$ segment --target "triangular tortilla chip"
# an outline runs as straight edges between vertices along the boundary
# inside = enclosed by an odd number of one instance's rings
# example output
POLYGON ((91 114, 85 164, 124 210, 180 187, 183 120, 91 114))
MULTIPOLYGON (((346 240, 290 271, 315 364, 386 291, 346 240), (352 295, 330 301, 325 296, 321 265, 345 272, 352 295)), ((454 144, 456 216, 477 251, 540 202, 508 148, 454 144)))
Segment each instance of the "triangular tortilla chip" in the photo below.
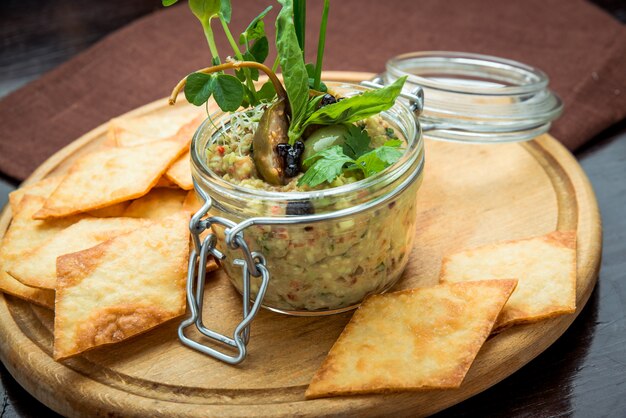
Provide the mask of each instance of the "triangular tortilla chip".
POLYGON ((123 147, 140 145, 167 138, 174 136, 185 125, 197 119, 195 123, 195 128, 197 128, 202 120, 206 115, 203 108, 199 108, 194 106, 181 104, 167 109, 167 110, 156 114, 137 117, 122 117, 112 119, 109 124, 108 136, 109 140, 114 140, 117 146, 123 147))
POLYGON ((145 331, 184 313, 186 304, 185 289, 189 247, 188 214, 181 213, 162 221, 120 236, 86 250, 62 256, 57 259, 57 289, 55 305, 54 342, 54 358, 59 359, 74 355, 101 345, 118 342, 145 331))
POLYGON ((191 172, 190 153, 188 152, 181 156, 177 161, 172 164, 165 174, 165 176, 184 190, 192 190, 194 186, 193 183, 191 172))
POLYGON ((136 147, 112 148, 88 154, 76 161, 65 178, 44 204, 43 208, 35 214, 35 219, 43 219, 61 217, 104 207, 143 196, 157 183, 162 175, 175 159, 184 152, 188 145, 188 140, 167 139, 136 147))
POLYGON ((88 218, 80 221, 57 233, 50 239, 34 250, 23 255, 9 266, 9 274, 27 286, 50 289, 54 289, 56 285, 56 260, 59 256, 90 248, 121 234, 127 233, 146 225, 148 221, 130 218, 88 218))
POLYGON ((482 279, 499 279, 507 277, 514 277, 519 279, 518 286, 503 310, 494 329, 500 330, 517 323, 526 323, 574 312, 576 308, 576 231, 557 231, 544 236, 489 245, 456 253, 444 258, 440 278, 442 282, 458 282, 482 279))
POLYGON ((515 287, 516 280, 499 280, 437 285, 433 287, 415 289, 369 297, 363 302, 332 348, 324 362, 313 378, 305 394, 306 399, 342 395, 439 388, 458 388, 479 350, 488 336, 499 313, 515 287))
POLYGON ((36 289, 22 284, 6 272, 11 269, 13 264, 25 255, 34 250, 62 230, 86 216, 80 215, 49 221, 32 220, 32 216, 42 205, 46 198, 39 196, 33 196, 26 194, 20 200, 11 223, 3 239, 0 251, 0 290, 46 307, 52 308, 54 303, 54 292, 49 290, 36 289))
POLYGON ((132 202, 123 214, 127 217, 142 218, 160 220, 173 214, 181 212, 183 202, 186 196, 186 192, 178 189, 159 188, 152 190, 146 195, 132 202))
POLYGON ((65 176, 59 175, 43 179, 34 183, 22 187, 9 193, 9 201, 12 213, 15 215, 19 203, 25 194, 29 194, 34 196, 49 197, 62 181, 65 176))

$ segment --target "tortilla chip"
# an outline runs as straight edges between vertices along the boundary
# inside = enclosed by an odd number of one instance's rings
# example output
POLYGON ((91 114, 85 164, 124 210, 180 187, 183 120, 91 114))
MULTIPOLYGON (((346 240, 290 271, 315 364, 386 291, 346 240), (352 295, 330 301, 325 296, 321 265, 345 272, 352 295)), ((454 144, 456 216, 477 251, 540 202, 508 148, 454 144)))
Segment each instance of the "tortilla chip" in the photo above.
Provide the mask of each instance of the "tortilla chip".
POLYGON ((191 213, 191 214, 195 214, 202 207, 202 203, 194 190, 189 191, 183 203, 182 208, 184 210, 191 213))
POLYGON ((176 139, 167 139, 141 146, 121 148, 112 148, 86 155, 75 162, 59 186, 46 201, 42 209, 35 214, 36 219, 56 218, 105 207, 143 196, 156 184, 169 165, 187 148, 189 142, 176 139))
POLYGON ((118 342, 148 330, 166 321, 184 314, 186 305, 185 287, 188 257, 188 214, 181 213, 162 221, 117 237, 89 249, 59 257, 57 261, 57 289, 55 305, 54 342, 54 359, 65 358, 102 345, 118 342))
POLYGON ((50 239, 34 250, 22 256, 9 267, 8 273, 25 285, 39 288, 54 289, 56 285, 56 261, 57 257, 89 248, 120 235, 134 230, 146 225, 148 221, 130 218, 88 218, 80 221, 57 233, 50 239))
POLYGON ((460 252, 444 258, 440 278, 444 282, 457 282, 481 279, 516 277, 519 281, 518 286, 503 310, 494 329, 500 330, 517 323, 528 323, 576 311, 576 231, 557 231, 544 236, 489 245, 460 252))
POLYGON ((172 165, 165 174, 167 178, 184 190, 192 190, 194 187, 191 172, 190 153, 188 152, 184 154, 175 162, 172 165))
POLYGON ((182 211, 183 202, 186 196, 186 192, 178 189, 158 188, 160 189, 154 189, 146 195, 132 202, 123 214, 127 217, 142 218, 160 220, 171 215, 182 211))
POLYGON ((18 208, 19 203, 25 194, 44 197, 49 197, 62 181, 64 176, 54 176, 43 179, 31 184, 22 187, 9 193, 9 200, 12 213, 15 214, 18 208))
POLYGON ((194 131, 206 116, 203 109, 194 106, 186 105, 182 105, 169 108, 164 112, 154 115, 149 115, 137 117, 126 117, 114 118, 109 122, 108 139, 114 140, 117 145, 121 147, 141 145, 174 136, 185 125, 196 119, 194 131))
POLYGON ((40 196, 33 196, 26 194, 20 200, 11 223, 3 239, 0 251, 0 290, 46 307, 52 308, 54 304, 54 291, 38 289, 23 285, 6 272, 12 268, 13 264, 61 231, 87 215, 82 215, 49 221, 38 221, 32 219, 32 215, 43 205, 45 198, 40 196))
POLYGON ((488 336, 497 317, 516 285, 516 280, 485 281, 437 285, 433 287, 414 289, 369 297, 360 306, 330 351, 324 362, 313 378, 305 394, 307 399, 331 396, 410 390, 454 388, 459 387, 479 350, 488 336))

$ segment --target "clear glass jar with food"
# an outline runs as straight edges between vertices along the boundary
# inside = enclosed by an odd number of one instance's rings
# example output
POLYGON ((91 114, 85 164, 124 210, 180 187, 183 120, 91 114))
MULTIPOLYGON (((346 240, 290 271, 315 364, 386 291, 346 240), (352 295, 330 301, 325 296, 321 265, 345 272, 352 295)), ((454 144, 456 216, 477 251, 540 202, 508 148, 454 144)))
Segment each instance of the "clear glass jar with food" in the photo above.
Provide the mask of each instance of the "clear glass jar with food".
MULTIPOLYGON (((192 175, 198 188, 212 199, 211 216, 223 217, 238 223, 254 218, 265 218, 245 228, 244 237, 250 249, 264 255, 270 278, 262 303, 271 310, 297 315, 324 315, 352 309, 369 294, 384 292, 399 279, 407 263, 415 235, 416 199, 422 177, 424 154, 421 132, 412 111, 403 103, 397 102, 391 109, 361 121, 360 127, 368 132, 374 143, 395 140, 402 140, 402 156, 394 165, 379 173, 367 178, 340 176, 331 183, 315 187, 298 187, 299 176, 283 185, 273 186, 261 180, 253 173, 255 168, 249 153, 253 135, 258 126, 258 116, 252 114, 237 116, 219 112, 206 121, 195 134, 191 147, 192 175), (249 135, 228 136, 235 123, 240 124, 249 123, 245 130, 249 135), (271 218, 287 218, 295 223, 268 224, 271 218)), ((217 236, 217 248, 227 256, 222 264, 235 287, 243 293, 242 267, 229 262, 241 255, 225 243, 224 228, 217 226, 213 229, 217 236)), ((369 90, 364 86, 334 83, 326 84, 338 97, 348 97, 369 90)), ((251 278, 251 298, 256 297, 261 279, 251 278)), ((316 135, 320 142, 333 140, 333 128, 328 135, 316 135)))

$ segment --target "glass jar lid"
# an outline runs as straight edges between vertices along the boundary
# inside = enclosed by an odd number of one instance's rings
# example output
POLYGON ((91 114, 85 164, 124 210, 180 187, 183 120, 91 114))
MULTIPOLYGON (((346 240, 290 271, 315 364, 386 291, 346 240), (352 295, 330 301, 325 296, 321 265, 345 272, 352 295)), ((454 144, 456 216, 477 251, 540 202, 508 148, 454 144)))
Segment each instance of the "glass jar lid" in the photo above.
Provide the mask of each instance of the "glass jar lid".
POLYGON ((548 89, 548 76, 536 68, 514 61, 486 55, 456 52, 428 51, 403 54, 390 59, 386 65, 386 73, 382 76, 386 85, 403 76, 408 76, 404 91, 409 93, 419 86, 424 92, 424 107, 420 120, 425 137, 450 141, 489 143, 510 142, 530 140, 548 131, 552 121, 562 113, 563 106, 559 97, 548 89))

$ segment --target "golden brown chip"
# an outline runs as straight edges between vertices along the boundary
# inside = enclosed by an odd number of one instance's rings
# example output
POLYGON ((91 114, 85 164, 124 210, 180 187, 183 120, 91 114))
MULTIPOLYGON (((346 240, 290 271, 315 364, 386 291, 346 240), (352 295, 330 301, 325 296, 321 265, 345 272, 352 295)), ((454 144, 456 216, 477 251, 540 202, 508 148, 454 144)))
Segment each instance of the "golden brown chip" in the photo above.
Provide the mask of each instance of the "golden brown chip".
POLYGON ((202 206, 202 204, 195 191, 191 189, 188 193, 184 201, 182 206, 183 210, 190 212, 191 214, 195 214, 202 206))
POLYGON ((124 216, 129 217, 159 220, 182 211, 183 202, 186 196, 186 192, 178 189, 159 188, 152 190, 146 195, 132 202, 124 212, 124 216))
POLYGON ((576 308, 576 231, 557 231, 543 236, 489 245, 456 253, 444 258, 440 278, 442 282, 458 282, 482 279, 514 277, 519 279, 518 286, 503 310, 494 329, 499 330, 517 323, 526 323, 574 312, 576 308))
POLYGON ((165 175, 167 178, 184 190, 191 190, 194 188, 191 173, 190 153, 188 152, 180 157, 167 171, 165 175))
POLYGON ((516 280, 487 281, 445 284, 425 288, 420 288, 369 297, 364 301, 333 346, 324 362, 313 378, 305 394, 307 399, 342 395, 439 388, 458 388, 479 350, 488 336, 500 311, 515 287, 516 280))
POLYGON ((101 345, 118 342, 150 329, 185 312, 185 288, 188 252, 188 215, 183 212, 162 221, 117 237, 89 249, 59 257, 57 261, 57 289, 55 305, 54 342, 54 358, 59 359, 74 355, 101 345))
POLYGON ((130 202, 121 202, 116 204, 98 209, 93 210, 86 212, 90 215, 94 217, 101 218, 122 217, 128 206, 129 206, 130 202))
POLYGON ((13 214, 17 212, 18 205, 22 198, 26 194, 48 198, 61 182, 64 176, 56 175, 58 176, 49 177, 28 185, 21 187, 13 192, 9 193, 9 200, 11 209, 13 214))
POLYGON ((0 251, 0 290, 46 307, 52 308, 54 303, 54 291, 38 289, 24 285, 6 272, 11 269, 13 264, 30 252, 34 250, 62 230, 86 216, 80 215, 49 221, 32 220, 32 216, 42 205, 46 198, 39 196, 33 196, 26 194, 20 200, 11 223, 3 239, 0 251))
POLYGON ((179 188, 179 186, 170 180, 164 175, 163 175, 155 185, 154 188, 179 188))
POLYGON ((111 148, 86 155, 75 162, 59 186, 46 201, 42 209, 35 214, 35 218, 40 219, 56 218, 105 207, 143 196, 152 188, 175 159, 184 152, 188 145, 188 141, 176 138, 163 140, 140 146, 121 148, 111 148))
MULTIPOLYGON (((136 146, 171 137, 177 134, 180 128, 189 123, 198 117, 202 118, 206 116, 203 109, 194 106, 181 104, 181 106, 175 106, 157 114, 148 115, 137 117, 125 117, 115 118, 110 121, 108 135, 109 140, 113 140, 119 146, 136 146)), ((200 118, 195 127, 200 125, 200 118)))
POLYGON ((39 288, 54 289, 56 285, 56 261, 57 257, 89 248, 108 240, 146 225, 148 221, 130 218, 86 218, 60 231, 37 248, 23 255, 10 266, 8 273, 25 285, 39 288))

